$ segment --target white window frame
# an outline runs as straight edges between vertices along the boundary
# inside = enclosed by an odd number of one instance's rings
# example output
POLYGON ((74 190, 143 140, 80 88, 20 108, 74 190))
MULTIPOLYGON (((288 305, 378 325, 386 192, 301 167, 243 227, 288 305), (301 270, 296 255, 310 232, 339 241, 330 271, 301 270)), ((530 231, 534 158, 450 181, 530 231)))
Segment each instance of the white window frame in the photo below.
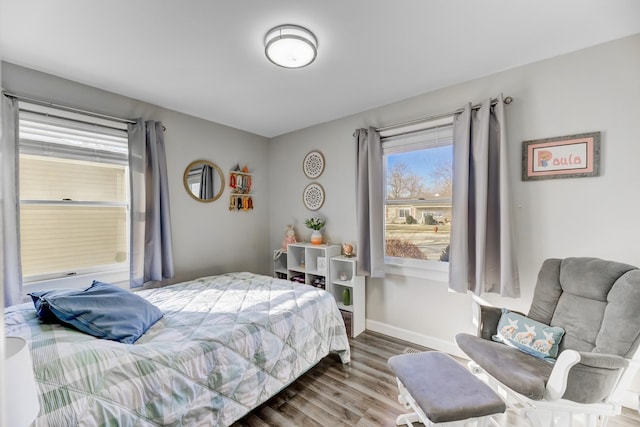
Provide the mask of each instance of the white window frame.
MULTIPOLYGON (((130 281, 129 263, 125 262, 126 267, 123 267, 122 263, 78 269, 72 272, 60 273, 51 273, 28 276, 23 276, 23 286, 30 292, 60 287, 79 288, 90 286, 92 279, 117 284, 127 288, 129 287, 124 285, 130 281)), ((128 126, 124 123, 41 105, 20 101, 19 104, 20 114, 29 113, 39 114, 116 129, 126 132, 128 126)), ((127 248, 130 248, 130 222, 131 198, 129 180, 129 167, 127 163, 113 161, 114 165, 118 163, 125 165, 125 178, 126 202, 65 202, 65 204, 72 203, 78 206, 118 206, 126 208, 126 230, 127 248)), ((19 154, 38 154, 39 146, 47 144, 24 140, 20 135, 19 148, 19 154)), ((56 156, 48 156, 56 158, 83 160, 82 149, 70 148, 67 153, 56 156)), ((42 205, 58 203, 54 201, 42 200, 28 200, 20 199, 20 205, 33 204, 42 205)), ((90 157, 85 159, 91 161, 90 157)), ((128 257, 132 256, 128 252, 128 257)))
POLYGON ((398 216, 406 218, 407 216, 411 216, 411 212, 410 208, 398 208, 398 216))
MULTIPOLYGON (((452 144, 453 115, 400 127, 396 127, 380 133, 383 150, 384 192, 384 204, 382 208, 386 211, 388 205, 386 195, 387 188, 386 163, 386 156, 390 154, 428 148, 434 148, 452 144), (438 129, 447 129, 445 136, 438 135, 438 129)), ((397 275, 425 279, 437 282, 448 283, 449 275, 449 263, 435 260, 423 260, 395 257, 384 256, 385 274, 397 275)), ((382 215, 385 220, 383 238, 383 247, 386 254, 386 215, 382 215)))

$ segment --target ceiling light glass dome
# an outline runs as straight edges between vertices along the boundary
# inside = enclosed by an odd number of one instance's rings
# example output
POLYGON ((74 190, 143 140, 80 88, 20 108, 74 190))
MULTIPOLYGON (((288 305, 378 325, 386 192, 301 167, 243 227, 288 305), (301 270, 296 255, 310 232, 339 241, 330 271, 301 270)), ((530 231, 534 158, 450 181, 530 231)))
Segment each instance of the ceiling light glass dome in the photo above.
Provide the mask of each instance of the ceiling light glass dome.
POLYGON ((308 29, 295 25, 281 25, 270 30, 265 37, 265 54, 270 61, 279 66, 287 68, 300 68, 308 65, 315 60, 317 53, 317 41, 314 35, 308 29))

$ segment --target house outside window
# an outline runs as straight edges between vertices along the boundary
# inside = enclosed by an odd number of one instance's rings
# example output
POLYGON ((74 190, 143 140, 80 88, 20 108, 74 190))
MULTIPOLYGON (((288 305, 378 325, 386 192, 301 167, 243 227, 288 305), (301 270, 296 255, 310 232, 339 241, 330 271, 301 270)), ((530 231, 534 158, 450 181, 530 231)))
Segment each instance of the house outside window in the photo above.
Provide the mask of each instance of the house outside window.
POLYGON ((448 262, 448 250, 450 238, 451 216, 452 162, 453 155, 452 138, 452 125, 449 121, 420 131, 382 138, 385 184, 385 263, 427 268, 433 263, 448 262))
POLYGON ((398 218, 403 218, 406 222, 406 218, 410 217, 411 216, 410 209, 406 208, 398 208, 398 218))
POLYGON ((129 197, 128 142, 126 125, 49 108, 21 103, 19 117, 19 149, 20 238, 23 279, 25 284, 59 279, 78 275, 120 271, 123 278, 128 277, 129 259, 129 197))

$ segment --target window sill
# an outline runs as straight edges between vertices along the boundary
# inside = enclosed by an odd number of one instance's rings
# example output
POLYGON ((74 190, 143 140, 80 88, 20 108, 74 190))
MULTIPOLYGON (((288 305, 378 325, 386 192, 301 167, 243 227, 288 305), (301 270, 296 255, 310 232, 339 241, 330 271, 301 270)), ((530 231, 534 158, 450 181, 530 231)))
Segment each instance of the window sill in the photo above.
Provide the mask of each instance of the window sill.
POLYGON ((125 289, 129 289, 129 269, 122 270, 113 270, 68 276, 59 278, 28 282, 23 283, 23 289, 26 298, 26 293, 38 291, 65 288, 75 288, 80 289, 89 287, 94 279, 119 286, 125 289))
POLYGON ((396 259, 393 260, 385 259, 385 273, 387 274, 424 279, 437 282, 448 283, 449 277, 449 262, 431 261, 419 261, 396 259))

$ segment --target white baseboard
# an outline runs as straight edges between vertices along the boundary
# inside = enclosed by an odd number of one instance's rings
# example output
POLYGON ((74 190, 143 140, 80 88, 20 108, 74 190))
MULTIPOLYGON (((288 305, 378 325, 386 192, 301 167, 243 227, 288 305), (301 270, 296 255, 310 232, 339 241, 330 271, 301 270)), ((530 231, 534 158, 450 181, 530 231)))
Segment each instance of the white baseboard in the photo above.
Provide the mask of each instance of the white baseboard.
POLYGON ((375 332, 413 343, 418 345, 447 353, 460 358, 469 359, 458 347, 455 343, 415 332, 370 319, 366 319, 366 329, 375 332))
POLYGON ((639 393, 628 390, 621 394, 620 403, 625 407, 634 410, 640 410, 640 398, 639 393))
MULTIPOLYGON (((375 332, 386 335, 435 350, 444 352, 468 360, 468 356, 461 351, 454 342, 444 340, 387 324, 385 323, 369 319, 366 319, 366 329, 375 332)), ((633 410, 638 410, 639 404, 639 398, 638 394, 631 391, 626 391, 620 397, 620 402, 623 406, 633 410)))

